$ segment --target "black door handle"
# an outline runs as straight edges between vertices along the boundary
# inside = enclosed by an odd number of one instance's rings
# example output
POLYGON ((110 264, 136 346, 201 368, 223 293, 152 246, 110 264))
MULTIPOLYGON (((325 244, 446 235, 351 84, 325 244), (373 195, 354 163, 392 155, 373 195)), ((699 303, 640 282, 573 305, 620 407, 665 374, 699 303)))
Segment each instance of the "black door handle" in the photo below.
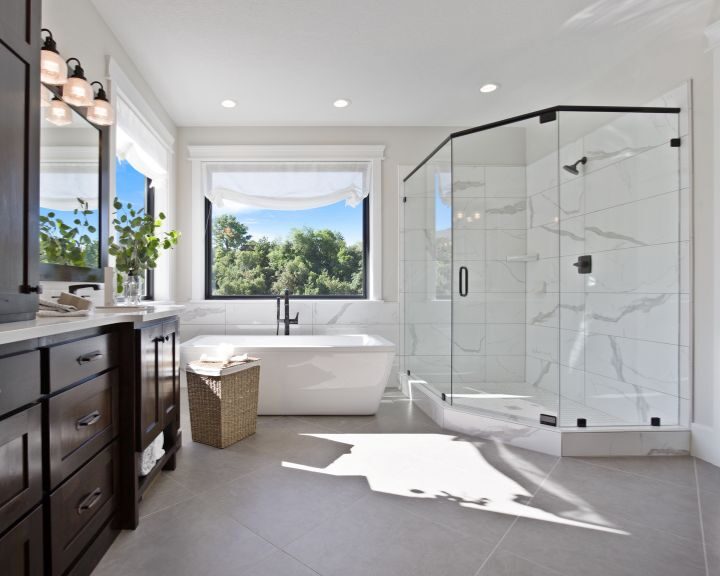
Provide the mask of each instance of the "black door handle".
POLYGON ((468 293, 468 268, 462 265, 459 269, 459 295, 462 297, 466 297, 468 293))

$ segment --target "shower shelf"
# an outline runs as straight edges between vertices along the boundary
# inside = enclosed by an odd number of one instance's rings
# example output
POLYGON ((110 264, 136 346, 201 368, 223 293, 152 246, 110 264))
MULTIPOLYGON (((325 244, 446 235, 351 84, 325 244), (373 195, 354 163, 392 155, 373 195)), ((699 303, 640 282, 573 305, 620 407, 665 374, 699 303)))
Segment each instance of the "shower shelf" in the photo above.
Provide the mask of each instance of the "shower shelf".
POLYGON ((531 253, 533 254, 515 255, 511 255, 506 257, 506 262, 527 262, 536 261, 540 258, 538 253, 531 253))

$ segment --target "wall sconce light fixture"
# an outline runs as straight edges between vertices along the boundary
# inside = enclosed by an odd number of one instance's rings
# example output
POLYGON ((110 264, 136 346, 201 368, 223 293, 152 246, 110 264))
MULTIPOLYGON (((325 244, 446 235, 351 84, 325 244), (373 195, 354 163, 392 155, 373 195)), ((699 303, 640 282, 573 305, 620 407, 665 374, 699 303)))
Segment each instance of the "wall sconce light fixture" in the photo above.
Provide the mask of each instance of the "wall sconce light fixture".
POLYGON ((40 67, 41 71, 41 81, 46 84, 53 85, 64 85, 67 81, 67 64, 59 54, 57 48, 56 43, 50 30, 43 28, 42 31, 48 35, 44 38, 41 53, 40 67))
POLYGON ((76 106, 88 107, 93 105, 94 97, 94 92, 92 87, 88 82, 80 62, 77 58, 71 58, 66 61, 69 68, 71 60, 77 62, 73 69, 71 76, 63 86, 62 95, 63 100, 69 104, 76 106))
POLYGON ((98 81, 93 81, 90 86, 99 85, 99 88, 96 95, 95 94, 93 105, 88 109, 86 117, 89 121, 102 126, 108 126, 113 124, 114 120, 114 112, 108 100, 103 84, 98 81))

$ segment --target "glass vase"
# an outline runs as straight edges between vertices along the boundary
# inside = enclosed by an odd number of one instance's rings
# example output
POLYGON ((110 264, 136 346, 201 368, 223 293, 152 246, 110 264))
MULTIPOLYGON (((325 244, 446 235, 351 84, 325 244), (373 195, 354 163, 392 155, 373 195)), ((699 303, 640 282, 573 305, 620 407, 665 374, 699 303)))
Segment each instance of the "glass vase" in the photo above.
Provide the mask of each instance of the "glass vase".
POLYGON ((140 306, 143 296, 143 277, 139 275, 132 275, 128 274, 125 278, 123 285, 124 301, 125 305, 130 306, 140 306))

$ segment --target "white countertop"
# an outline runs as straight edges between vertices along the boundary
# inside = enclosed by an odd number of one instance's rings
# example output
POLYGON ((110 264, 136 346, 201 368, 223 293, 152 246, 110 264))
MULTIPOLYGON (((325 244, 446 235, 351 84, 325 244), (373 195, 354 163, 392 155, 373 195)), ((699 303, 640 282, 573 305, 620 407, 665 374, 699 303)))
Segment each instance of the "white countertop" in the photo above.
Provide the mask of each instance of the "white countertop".
POLYGON ((186 307, 182 305, 166 305, 153 306, 146 310, 114 311, 104 311, 96 310, 92 315, 84 317, 44 317, 33 320, 0 324, 0 345, 35 338, 119 323, 129 323, 140 324, 177 315, 186 307))

